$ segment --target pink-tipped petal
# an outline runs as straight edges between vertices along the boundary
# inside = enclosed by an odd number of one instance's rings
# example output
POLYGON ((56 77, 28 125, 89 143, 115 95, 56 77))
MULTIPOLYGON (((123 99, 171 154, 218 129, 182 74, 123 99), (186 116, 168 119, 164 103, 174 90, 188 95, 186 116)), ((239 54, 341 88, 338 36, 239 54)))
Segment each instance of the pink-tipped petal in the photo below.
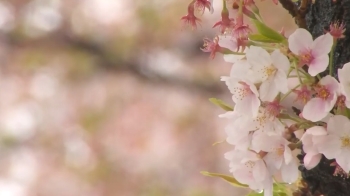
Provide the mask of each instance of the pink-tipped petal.
POLYGON ((299 55, 299 54, 301 51, 305 51, 307 49, 312 45, 313 41, 312 35, 306 30, 301 28, 299 28, 292 34, 288 37, 289 48, 294 54, 299 55))

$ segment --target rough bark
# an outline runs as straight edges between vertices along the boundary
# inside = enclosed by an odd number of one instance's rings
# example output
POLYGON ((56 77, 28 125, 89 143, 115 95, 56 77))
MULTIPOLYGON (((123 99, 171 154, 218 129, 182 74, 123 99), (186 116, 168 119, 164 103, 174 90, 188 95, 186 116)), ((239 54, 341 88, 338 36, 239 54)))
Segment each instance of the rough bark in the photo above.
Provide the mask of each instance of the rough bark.
MULTIPOLYGON (((335 49, 333 65, 334 75, 337 79, 337 69, 342 67, 345 63, 350 62, 350 0, 317 0, 313 1, 309 0, 300 0, 294 4, 291 0, 280 0, 280 2, 284 8, 288 10, 290 14, 294 17, 299 27, 305 28, 310 31, 314 38, 319 36, 329 29, 329 25, 333 22, 344 22, 347 30, 345 32, 345 38, 341 39, 338 41, 335 49)), ((319 165, 311 170, 306 170, 303 164, 299 167, 304 182, 307 182, 308 191, 302 191, 294 195, 306 196, 313 195, 338 196, 350 196, 350 179, 333 175, 335 167, 329 165, 335 160, 328 160, 323 157, 319 165)), ((304 154, 303 152, 298 158, 299 158, 302 164, 304 154)), ((328 75, 328 70, 321 74, 322 75, 328 75)))

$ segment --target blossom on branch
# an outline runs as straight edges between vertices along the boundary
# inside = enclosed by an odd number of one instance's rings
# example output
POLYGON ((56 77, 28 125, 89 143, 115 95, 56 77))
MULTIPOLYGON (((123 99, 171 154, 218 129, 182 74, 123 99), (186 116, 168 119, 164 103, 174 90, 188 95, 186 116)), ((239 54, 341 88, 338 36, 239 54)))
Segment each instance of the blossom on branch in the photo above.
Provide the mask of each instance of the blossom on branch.
POLYGON ((329 62, 328 52, 329 53, 331 49, 333 44, 333 40, 332 36, 328 33, 320 36, 313 41, 312 35, 305 29, 299 28, 292 34, 288 37, 289 49, 299 58, 299 66, 308 65, 308 72, 311 76, 315 76, 321 72, 326 70, 329 62))

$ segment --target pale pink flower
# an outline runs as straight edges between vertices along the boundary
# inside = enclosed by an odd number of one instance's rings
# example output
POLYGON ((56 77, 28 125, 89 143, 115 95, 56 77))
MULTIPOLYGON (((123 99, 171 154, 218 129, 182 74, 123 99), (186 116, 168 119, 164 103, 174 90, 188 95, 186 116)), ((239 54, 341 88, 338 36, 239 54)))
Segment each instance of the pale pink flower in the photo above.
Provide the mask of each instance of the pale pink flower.
POLYGON ((320 161, 322 157, 322 154, 318 151, 318 146, 322 145, 322 141, 326 138, 327 132, 325 128, 321 126, 315 126, 306 130, 306 131, 302 137, 301 140, 303 144, 303 149, 306 154, 303 160, 305 168, 309 170, 315 167, 320 161))
POLYGON ((272 196, 272 186, 273 182, 272 180, 272 176, 269 172, 263 159, 255 152, 247 150, 245 151, 234 150, 225 154, 226 159, 230 160, 230 170, 235 178, 235 179, 244 184, 247 184, 252 189, 257 191, 264 190, 264 196, 272 196))
MULTIPOLYGON (((271 113, 271 111, 264 107, 260 107, 259 110, 257 117, 253 118, 250 122, 245 125, 245 127, 250 127, 246 129, 253 130, 265 133, 269 135, 282 135, 282 131, 283 132, 285 127, 279 119, 275 116, 275 112, 271 113)), ((241 122, 244 123, 246 122, 241 122)))
POLYGON ((275 50, 271 55, 264 49, 259 47, 251 46, 246 54, 247 61, 251 64, 253 73, 253 77, 258 78, 262 83, 260 86, 259 91, 260 97, 262 101, 273 101, 279 92, 283 93, 287 93, 288 89, 288 84, 287 73, 290 67, 290 63, 287 57, 280 52, 279 50, 275 50))
POLYGON ((347 117, 340 115, 335 115, 328 121, 327 125, 327 129, 328 135, 323 139, 318 148, 320 153, 324 154, 327 159, 335 159, 336 161, 346 173, 350 173, 350 128, 349 130, 350 125, 350 121, 347 117))
POLYGON ((225 82, 229 89, 232 94, 232 99, 235 103, 235 110, 236 112, 246 114, 247 116, 256 117, 258 113, 259 107, 260 105, 259 94, 254 84, 248 81, 237 81, 237 79, 230 77, 232 78, 228 78, 225 82))
POLYGON ((284 138, 280 135, 268 135, 261 133, 256 132, 253 136, 252 144, 252 148, 256 151, 263 151, 268 153, 263 158, 271 174, 275 175, 279 171, 281 171, 281 175, 284 182, 291 183, 295 182, 297 179, 299 174, 296 161, 293 157, 291 149, 287 146, 291 143, 284 138))
POLYGON ((306 65, 309 67, 308 72, 311 76, 315 76, 319 73, 323 71, 327 68, 329 61, 328 53, 329 53, 331 49, 333 44, 333 40, 332 36, 328 33, 320 36, 313 41, 312 35, 305 29, 299 28, 294 33, 290 35, 288 40, 289 44, 289 48, 293 53, 299 57, 299 65, 306 65))
POLYGON ((242 113, 240 113, 234 110, 235 111, 230 111, 223 114, 218 117, 220 117, 229 119, 229 123, 225 128, 225 132, 227 133, 227 137, 226 141, 230 144, 234 145, 235 149, 242 150, 246 150, 250 147, 252 134, 248 127, 246 125, 249 121, 251 118, 248 117, 242 113))
POLYGON ((349 78, 350 70, 350 63, 345 63, 342 69, 338 69, 338 76, 340 83, 341 90, 344 95, 346 98, 345 103, 348 108, 350 108, 350 76, 349 78))
POLYGON ((315 122, 320 120, 327 116, 327 115, 334 106, 337 100, 337 98, 339 91, 339 84, 336 79, 328 75, 327 75, 319 81, 318 85, 315 87, 316 93, 316 97, 307 102, 302 112, 303 117, 308 120, 315 122))
POLYGON ((233 52, 237 52, 238 50, 238 45, 237 40, 229 36, 218 36, 219 38, 218 44, 223 48, 225 48, 233 52))

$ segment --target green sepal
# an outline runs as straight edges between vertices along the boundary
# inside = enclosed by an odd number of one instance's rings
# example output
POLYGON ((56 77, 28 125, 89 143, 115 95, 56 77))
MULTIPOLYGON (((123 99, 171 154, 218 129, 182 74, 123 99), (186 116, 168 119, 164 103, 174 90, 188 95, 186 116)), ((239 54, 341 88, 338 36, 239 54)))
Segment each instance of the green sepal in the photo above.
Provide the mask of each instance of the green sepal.
POLYGON ((257 20, 253 20, 254 23, 259 33, 264 36, 272 40, 274 40, 279 43, 283 42, 287 39, 285 37, 276 31, 267 26, 263 23, 257 20))
POLYGON ((227 111, 233 111, 233 107, 232 107, 225 103, 221 100, 216 98, 210 98, 209 101, 214 104, 218 106, 227 111))
POLYGON ((243 184, 239 182, 233 177, 222 174, 216 173, 212 173, 205 171, 201 171, 201 174, 206 176, 213 177, 218 177, 228 182, 232 185, 236 187, 247 188, 250 186, 243 184))

